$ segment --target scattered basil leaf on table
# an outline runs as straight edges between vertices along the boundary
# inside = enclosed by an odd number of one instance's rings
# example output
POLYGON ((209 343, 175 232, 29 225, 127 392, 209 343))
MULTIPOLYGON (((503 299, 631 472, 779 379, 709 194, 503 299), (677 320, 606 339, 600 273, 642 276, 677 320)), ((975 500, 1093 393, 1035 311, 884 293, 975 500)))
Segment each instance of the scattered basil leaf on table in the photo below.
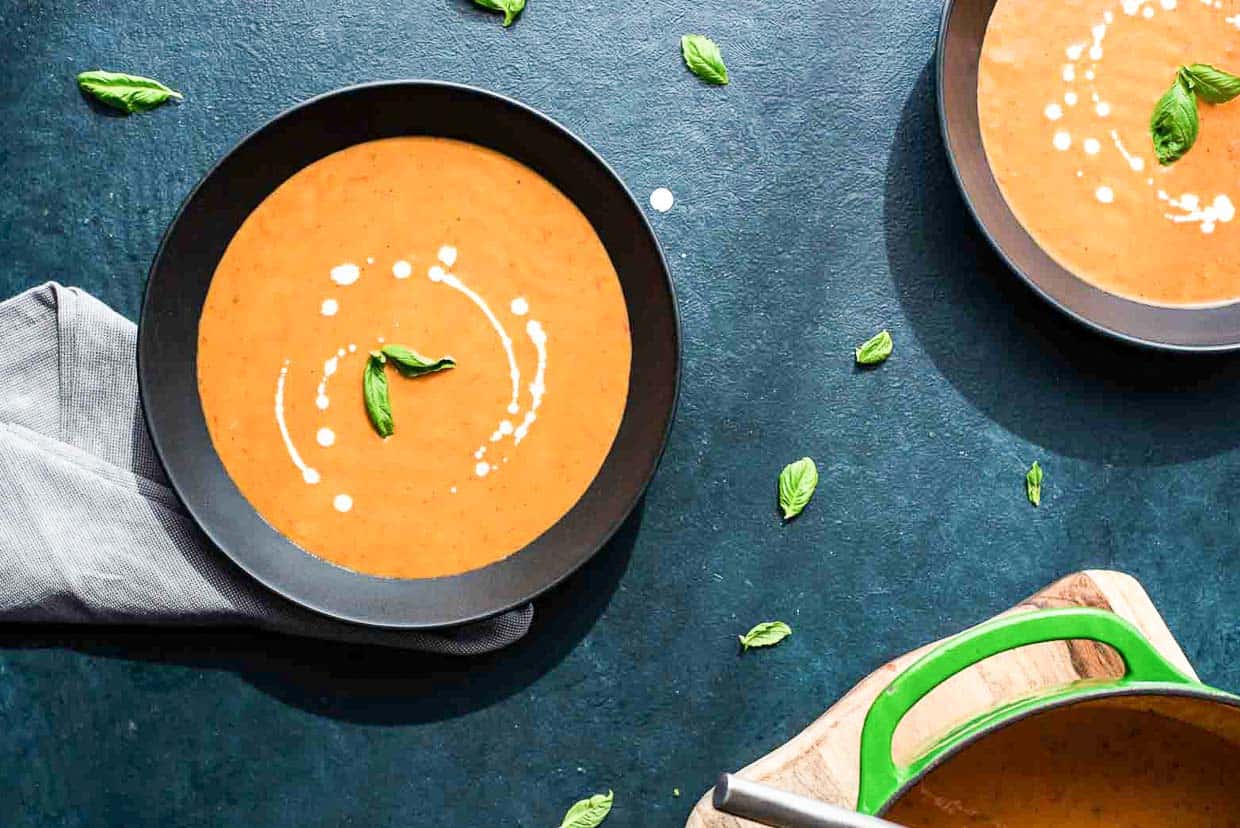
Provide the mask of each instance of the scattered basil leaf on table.
POLYGON ((1157 102, 1150 120, 1150 129, 1155 153, 1161 165, 1169 165, 1180 159, 1194 144, 1198 135, 1199 125, 1195 92, 1189 87, 1189 82, 1181 71, 1171 86, 1157 102))
POLYGON ((380 436, 386 438, 394 432, 388 384, 385 369, 386 358, 379 352, 371 352, 363 374, 363 393, 366 410, 373 427, 380 436))
POLYGON ((893 350, 893 341, 889 332, 884 329, 855 349, 855 356, 857 364, 864 365, 871 365, 883 362, 890 356, 893 350))
POLYGON ((790 635, 792 631, 787 623, 780 621, 770 621, 757 624, 745 634, 737 636, 745 652, 752 647, 766 647, 775 645, 790 635))
POLYGON ((127 113, 146 111, 156 108, 171 99, 183 99, 182 94, 153 79, 140 76, 101 70, 83 71, 77 75, 77 82, 80 89, 105 104, 127 113))
POLYGON ((1043 477, 1043 472, 1038 462, 1034 461, 1032 465, 1026 474, 1026 491, 1028 499, 1035 507, 1040 506, 1041 492, 1043 477))
POLYGON ((389 360, 403 376, 409 378, 453 368, 456 364, 453 358, 447 356, 437 360, 431 360, 402 345, 385 345, 381 350, 382 354, 389 360))
POLYGON ((717 85, 726 85, 729 81, 728 72, 717 44, 703 35, 697 34, 682 35, 681 42, 682 55, 686 65, 693 73, 706 82, 717 85))
POLYGON ((611 811, 614 798, 613 792, 609 790, 606 795, 597 794, 577 802, 566 812, 559 828, 594 828, 602 823, 611 811))
POLYGON ((791 519, 800 513, 811 499, 818 483, 818 472, 814 461, 807 456, 784 467, 779 476, 778 483, 779 501, 785 520, 791 519))
POLYGON ((1240 95, 1240 78, 1232 74, 1208 64, 1192 64, 1181 68, 1180 72, 1187 75, 1189 85, 1194 93, 1209 104, 1220 104, 1225 103, 1240 95))
POLYGON ((526 0, 472 0, 478 5, 489 10, 503 13, 504 17, 502 25, 508 28, 523 10, 526 4, 526 0))

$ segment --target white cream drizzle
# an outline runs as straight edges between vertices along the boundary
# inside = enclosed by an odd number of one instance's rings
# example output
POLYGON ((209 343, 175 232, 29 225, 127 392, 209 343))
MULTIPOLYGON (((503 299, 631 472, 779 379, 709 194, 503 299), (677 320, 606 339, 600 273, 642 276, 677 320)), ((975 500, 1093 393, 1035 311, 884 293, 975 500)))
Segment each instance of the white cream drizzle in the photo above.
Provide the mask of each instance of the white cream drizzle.
POLYGON ((332 268, 330 272, 331 280, 338 285, 343 286, 347 286, 356 282, 360 276, 360 269, 356 264, 350 263, 344 263, 332 268))
MULTIPOLYGON (((510 380, 512 388, 508 412, 515 414, 519 410, 518 401, 520 381, 520 372, 513 348, 513 342, 503 325, 482 297, 466 285, 455 275, 446 271, 437 264, 428 268, 428 277, 432 282, 441 283, 458 291, 471 300, 484 314, 496 332, 505 351, 509 365, 510 380)), ((452 250, 451 258, 455 261, 455 248, 441 248, 441 257, 444 250, 452 250)))
POLYGON ((403 280, 409 278, 412 272, 412 266, 408 261, 400 260, 393 264, 392 271, 394 278, 403 280))
POLYGON ((518 297, 513 299, 510 305, 510 309, 513 314, 519 316, 523 316, 527 314, 529 310, 529 305, 527 300, 523 297, 518 297))
POLYGON ((1133 172, 1141 172, 1144 168, 1144 161, 1141 157, 1134 155, 1128 151, 1122 142, 1116 129, 1110 129, 1110 136, 1117 150, 1124 158, 1133 172))
POLYGON ((536 413, 541 404, 545 391, 545 375, 547 360, 547 335, 538 320, 529 320, 526 326, 526 333, 537 350, 538 361, 534 379, 528 387, 531 399, 531 405, 525 414, 521 424, 516 427, 513 435, 514 445, 519 445, 528 433, 530 427, 536 419, 536 413))
POLYGON ((321 427, 316 434, 316 440, 320 446, 325 448, 330 447, 335 443, 335 434, 332 429, 325 427, 321 427))
POLYGON ((345 513, 351 511, 353 504, 353 499, 347 494, 342 493, 336 495, 333 500, 333 506, 338 512, 345 513))
POLYGON ((288 454, 292 462, 301 472, 304 481, 308 484, 317 484, 321 479, 318 471, 310 467, 303 461, 292 440, 285 420, 284 401, 284 395, 285 383, 290 360, 286 359, 283 363, 277 380, 274 407, 275 418, 288 454))
POLYGON ((1202 206, 1199 196, 1192 193, 1184 193, 1177 198, 1171 197, 1163 190, 1157 192, 1159 200, 1182 212, 1177 213, 1167 212, 1163 216, 1176 223, 1197 223, 1202 234, 1212 233, 1218 223, 1228 223, 1235 218, 1236 208, 1226 194, 1218 194, 1209 205, 1202 206))
POLYGON ((322 316, 329 317, 336 315, 339 309, 339 305, 337 300, 331 298, 327 298, 321 303, 320 312, 322 316))

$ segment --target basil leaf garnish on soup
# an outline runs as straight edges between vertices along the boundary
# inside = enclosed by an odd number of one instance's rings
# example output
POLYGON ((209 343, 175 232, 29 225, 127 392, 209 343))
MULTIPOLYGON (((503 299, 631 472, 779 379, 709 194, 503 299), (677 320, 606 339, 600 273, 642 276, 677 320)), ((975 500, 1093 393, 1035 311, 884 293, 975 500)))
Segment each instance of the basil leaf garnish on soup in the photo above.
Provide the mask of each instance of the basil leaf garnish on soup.
POLYGON ((509 27, 523 10, 526 4, 526 0, 474 0, 475 4, 492 11, 501 12, 504 16, 502 26, 509 27))
POLYGON ((1228 102, 1240 94, 1240 78, 1208 64, 1192 64, 1182 68, 1181 72, 1188 76, 1192 90, 1203 100, 1210 104, 1220 104, 1228 102))
POLYGON ((446 356, 437 360, 432 360, 402 345, 385 345, 380 352, 389 360, 404 377, 411 378, 426 374, 454 368, 456 364, 454 359, 446 356))
POLYGON ((1036 507, 1040 505, 1041 494, 1043 478, 1043 472, 1038 462, 1034 461, 1032 465, 1026 474, 1026 491, 1029 502, 1036 507))
POLYGON ((799 514, 808 503, 814 492, 818 483, 818 472, 814 461, 807 456, 784 467, 779 476, 778 483, 779 502, 783 512, 784 519, 788 520, 799 514))
POLYGON ((757 624, 745 634, 737 636, 744 652, 753 647, 767 647, 775 645, 790 635, 792 631, 787 623, 780 621, 769 621, 757 624))
POLYGON ((372 426, 381 437, 385 438, 391 435, 394 429, 388 385, 385 369, 386 357, 380 352, 371 352, 363 373, 363 392, 365 407, 372 426))
POLYGON ((81 90, 107 105, 127 113, 146 111, 156 108, 171 99, 183 99, 182 94, 153 79, 140 76, 101 70, 91 70, 77 74, 77 82, 81 90))
POLYGON ((728 72, 721 55, 718 45, 706 36, 698 34, 688 34, 681 37, 682 56, 687 67, 697 76, 708 83, 725 86, 729 81, 728 72))
POLYGON ((1169 165, 1180 159, 1194 144, 1198 134, 1199 124, 1195 94, 1190 86, 1190 81, 1181 72, 1157 103, 1150 120, 1150 128, 1154 149, 1160 164, 1169 165))
POLYGON ((390 362, 403 377, 412 378, 453 368, 456 364, 454 359, 446 356, 436 360, 430 359, 403 345, 390 344, 370 353, 363 375, 363 396, 368 416, 377 433, 385 438, 393 434, 394 428, 386 369, 386 365, 390 362))
POLYGON ((596 794, 586 799, 581 800, 574 804, 565 814, 559 828, 595 828, 605 820, 611 811, 614 799, 614 793, 609 790, 607 794, 596 794))
POLYGON ((885 361, 891 354, 893 350, 893 340, 888 330, 883 330, 855 349, 855 358, 858 365, 873 365, 885 361))

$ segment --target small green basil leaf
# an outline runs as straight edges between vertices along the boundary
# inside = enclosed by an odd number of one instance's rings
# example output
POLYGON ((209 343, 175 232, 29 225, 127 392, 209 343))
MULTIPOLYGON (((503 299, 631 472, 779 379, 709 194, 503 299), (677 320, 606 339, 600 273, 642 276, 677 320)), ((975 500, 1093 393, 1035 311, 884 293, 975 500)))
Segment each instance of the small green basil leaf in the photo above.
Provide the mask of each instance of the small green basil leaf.
POLYGON ((890 356, 893 350, 893 342, 890 334, 887 330, 883 330, 855 349, 855 358, 858 365, 871 365, 883 362, 890 356))
POLYGON ((1027 498, 1034 507, 1040 506, 1041 492, 1043 477, 1043 472, 1038 462, 1034 461, 1032 465, 1025 475, 1027 498))
POLYGON ((1181 69, 1190 79, 1190 88, 1207 103, 1214 104, 1225 103, 1240 95, 1240 77, 1206 64, 1192 64, 1181 69))
POLYGON ((1178 74, 1176 80, 1156 104, 1150 122, 1150 130, 1156 155, 1162 165, 1172 164, 1184 155, 1194 144, 1198 134, 1199 124, 1195 94, 1190 87, 1190 81, 1178 74))
POLYGON ((130 113, 154 109, 170 99, 182 99, 182 94, 153 79, 139 76, 100 70, 84 71, 76 76, 80 89, 108 106, 130 113))
POLYGON ((786 520, 793 518, 803 510, 814 493, 819 477, 815 463, 811 458, 806 457, 786 465, 779 475, 778 484, 779 502, 786 520))
POLYGON ((566 812, 559 828, 596 828, 606 819, 612 808, 614 797, 613 791, 609 791, 606 795, 597 794, 577 802, 566 812))
POLYGON ((371 423, 378 434, 385 438, 391 436, 394 430, 388 383, 385 371, 385 356, 379 352, 372 352, 365 367, 363 378, 363 391, 366 410, 371 423))
POLYGON ((682 56, 687 67, 700 78, 709 83, 717 85, 726 85, 729 81, 728 72, 721 55, 718 45, 704 35, 696 34, 688 34, 681 37, 682 56))
POLYGON ((745 652, 752 647, 767 647, 776 644, 791 635, 792 631, 787 623, 780 621, 770 621, 757 624, 745 634, 737 637, 745 652))
POLYGON ((474 0, 475 4, 492 11, 504 13, 503 27, 509 27, 523 10, 526 4, 526 0, 474 0))
POLYGON ((430 360, 405 346, 392 344, 386 345, 381 349, 383 354, 397 369, 404 377, 411 378, 426 374, 454 368, 456 364, 454 359, 446 356, 437 360, 430 360))

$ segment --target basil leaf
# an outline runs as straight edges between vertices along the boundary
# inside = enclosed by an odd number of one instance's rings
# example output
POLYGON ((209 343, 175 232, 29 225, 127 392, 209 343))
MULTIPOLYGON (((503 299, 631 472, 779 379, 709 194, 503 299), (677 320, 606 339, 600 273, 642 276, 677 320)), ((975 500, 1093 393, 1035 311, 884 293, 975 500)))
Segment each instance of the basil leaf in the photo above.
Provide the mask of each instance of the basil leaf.
POLYGON ((565 813, 559 828, 595 828, 603 822, 611 811, 614 798, 614 792, 610 791, 605 795, 597 794, 577 802, 565 813))
POLYGON ((363 376, 363 393, 366 410, 371 423, 378 434, 385 438, 391 436, 394 430, 388 383, 385 370, 385 358, 382 353, 372 352, 366 365, 363 376))
POLYGON ((1026 474, 1026 491, 1028 499, 1035 507, 1040 506, 1041 493, 1041 489, 1043 478, 1043 472, 1038 462, 1034 461, 1032 465, 1026 474))
POLYGON ((178 100, 183 98, 182 94, 153 79, 139 76, 101 70, 83 71, 77 75, 77 82, 80 89, 105 104, 128 113, 151 110, 174 98, 178 100))
POLYGON ((855 349, 855 358, 858 365, 871 365, 883 362, 890 356, 893 350, 893 342, 890 333, 884 329, 855 349))
POLYGON ((475 4, 492 11, 504 13, 503 27, 509 27, 523 10, 526 4, 526 0, 474 0, 475 4))
POLYGON ((717 85, 726 85, 729 81, 728 71, 723 61, 718 45, 704 35, 696 34, 682 35, 681 41, 682 55, 686 66, 700 78, 709 83, 717 85))
POLYGON ((745 634, 737 636, 745 652, 752 647, 765 647, 772 646, 790 635, 793 631, 784 621, 771 621, 757 624, 745 634))
POLYGON ((1207 64, 1192 64, 1179 70, 1188 76, 1190 89, 1208 103, 1213 104, 1225 103, 1240 95, 1240 77, 1236 76, 1207 64))
POLYGON ((811 499, 818 483, 818 472, 814 461, 807 456, 784 467, 778 478, 778 489, 779 503, 783 511, 784 520, 788 520, 799 514, 811 499))
POLYGON ((1184 155, 1194 144, 1198 134, 1199 124, 1195 94, 1184 76, 1180 73, 1172 85, 1156 104, 1150 122, 1150 130, 1156 155, 1162 165, 1172 164, 1184 155))
POLYGON ((391 362, 404 377, 411 378, 426 374, 454 368, 456 364, 454 359, 450 357, 444 357, 437 360, 431 360, 404 346, 392 344, 384 346, 381 350, 382 354, 391 362))

